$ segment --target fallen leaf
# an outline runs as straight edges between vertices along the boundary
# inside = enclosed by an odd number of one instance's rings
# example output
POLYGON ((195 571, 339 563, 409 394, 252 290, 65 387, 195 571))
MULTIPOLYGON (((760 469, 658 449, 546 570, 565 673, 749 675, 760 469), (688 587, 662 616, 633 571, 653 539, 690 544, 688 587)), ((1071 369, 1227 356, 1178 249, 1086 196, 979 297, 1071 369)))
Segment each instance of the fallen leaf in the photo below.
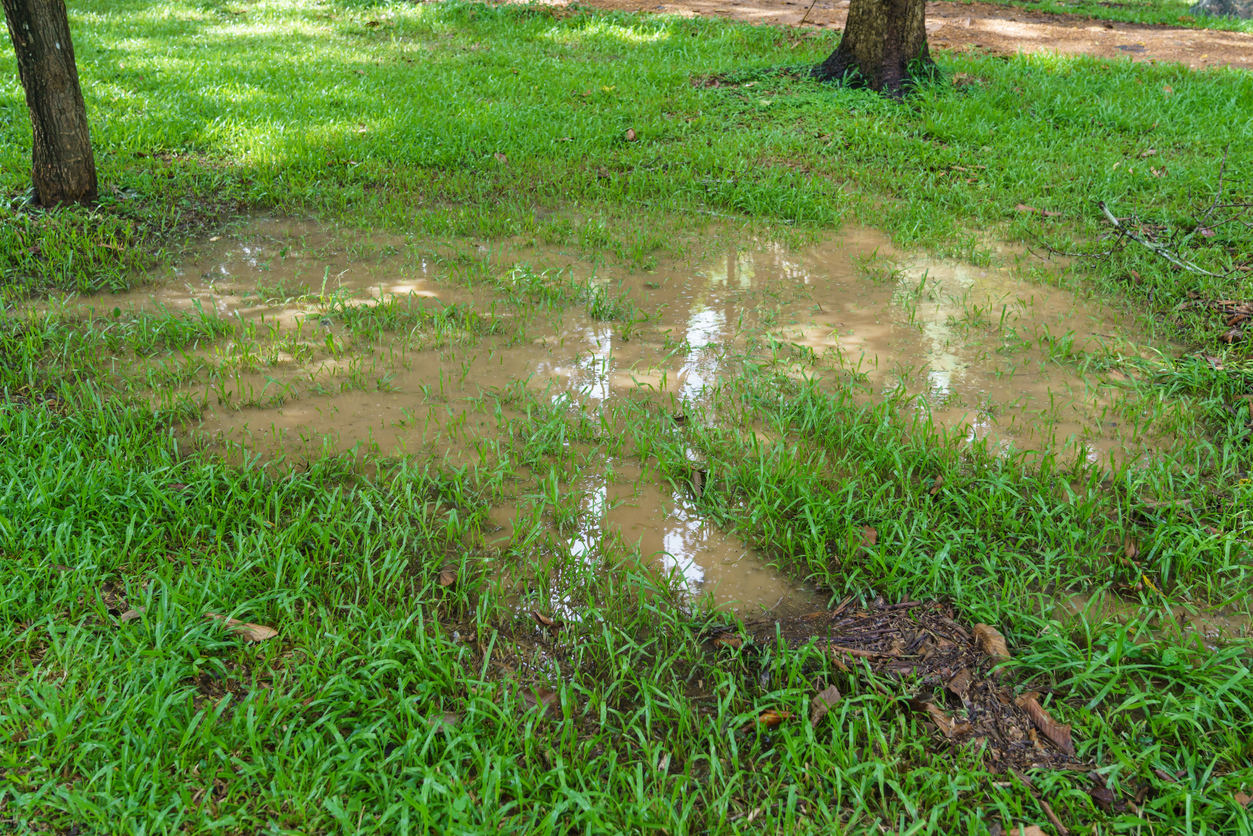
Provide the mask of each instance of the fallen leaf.
POLYGON ((1031 825, 1024 828, 1015 828, 1009 831, 1009 836, 1048 836, 1039 826, 1031 825))
POLYGON ((1141 159, 1156 155, 1156 149, 1148 149, 1138 155, 1141 159))
POLYGON ((698 499, 702 496, 705 491, 708 479, 706 471, 701 469, 693 468, 690 473, 690 481, 694 497, 698 499))
POLYGON ((810 726, 814 727, 824 718, 829 711, 841 698, 841 694, 835 686, 829 686, 814 697, 811 702, 810 726))
POLYGON ((925 703, 924 708, 929 718, 944 735, 947 738, 951 739, 956 732, 957 724, 955 720, 947 715, 939 706, 934 703, 925 703))
POLYGON ((1072 739, 1070 726, 1057 723, 1031 695, 1024 695, 1015 702, 1024 709, 1037 728, 1067 754, 1074 755, 1075 750, 1072 739))
POLYGON ((448 726, 455 726, 460 723, 461 717, 457 714, 450 712, 446 712, 428 718, 427 722, 433 726, 437 726, 441 725, 448 726))
POLYGON ((1093 786, 1087 790, 1095 804, 1105 812, 1109 813, 1113 811, 1116 800, 1114 793, 1109 789, 1103 786, 1093 786))
POLYGON ((215 242, 221 239, 221 236, 213 236, 209 238, 210 243, 211 242, 215 242))
POLYGON ((1239 806, 1248 807, 1253 800, 1253 797, 1243 792, 1236 792, 1234 795, 1234 799, 1239 806))
POLYGON ((778 711, 771 709, 766 709, 757 719, 757 723, 768 728, 774 728, 791 717, 791 712, 778 711))
POLYGON ((546 716, 551 713, 553 706, 559 704, 559 692, 549 689, 538 689, 534 691, 524 691, 522 695, 525 710, 538 708, 541 716, 546 716))
POLYGON ((948 690, 960 698, 964 696, 971 682, 971 675, 968 669, 962 669, 950 679, 946 686, 948 690))
POLYGON ((146 611, 146 607, 136 607, 128 610, 119 616, 119 621, 123 623, 131 621, 140 618, 146 611))
POLYGON ((1125 537, 1123 546, 1124 556, 1128 562, 1134 563, 1139 555, 1139 548, 1137 540, 1133 537, 1129 535, 1125 537))
POLYGON ((561 137, 554 140, 554 141, 559 142, 569 142, 574 141, 572 137, 567 136, 565 137, 561 137))
POLYGON ((1241 329, 1237 327, 1233 327, 1219 337, 1219 341, 1228 344, 1232 344, 1241 340, 1243 335, 1241 329))
POLYGON ((1020 203, 1015 208, 1017 212, 1034 213, 1038 213, 1045 217, 1060 217, 1063 213, 1057 211, 1047 210, 1043 210, 1020 203))
POLYGON ((211 613, 206 613, 205 618, 222 622, 229 630, 243 637, 250 642, 259 642, 278 637, 278 631, 270 627, 251 623, 242 622, 235 619, 211 613))
POLYGON ((1006 661, 1011 658, 1006 642, 1003 636, 997 629, 986 624, 979 623, 974 626, 972 632, 977 645, 985 654, 991 657, 998 663, 1006 661))
POLYGON ((875 546, 877 543, 877 530, 870 526, 864 526, 862 530, 862 546, 875 546))
POLYGON ((636 141, 636 132, 632 129, 628 129, 625 135, 626 141, 631 142, 636 141))
POLYGON ((1163 88, 1164 95, 1169 96, 1173 94, 1174 90, 1170 85, 1165 85, 1163 88))
POLYGON ((448 587, 453 585, 456 581, 456 571, 449 567, 444 567, 439 573, 438 578, 438 582, 441 587, 448 587))
POLYGON ((501 152, 495 152, 494 156, 497 161, 503 165, 507 164, 508 160, 507 155, 501 152))
POLYGON ((1214 237, 1216 234, 1213 229, 1207 228, 1200 228, 1197 230, 1202 236, 1207 238, 1214 237))
POLYGON ((562 621, 553 619, 534 610, 529 613, 535 621, 540 625, 547 628, 552 632, 557 632, 563 625, 562 621))
POLYGON ((937 475, 929 492, 930 495, 934 496, 938 494, 944 483, 944 479, 942 475, 937 475))
POLYGON ((1170 773, 1160 768, 1154 768, 1153 771, 1158 778, 1169 783, 1177 783, 1177 779, 1170 773))
POLYGON ((721 633, 712 640, 715 645, 737 649, 742 646, 743 642, 742 638, 736 635, 729 633, 721 633))

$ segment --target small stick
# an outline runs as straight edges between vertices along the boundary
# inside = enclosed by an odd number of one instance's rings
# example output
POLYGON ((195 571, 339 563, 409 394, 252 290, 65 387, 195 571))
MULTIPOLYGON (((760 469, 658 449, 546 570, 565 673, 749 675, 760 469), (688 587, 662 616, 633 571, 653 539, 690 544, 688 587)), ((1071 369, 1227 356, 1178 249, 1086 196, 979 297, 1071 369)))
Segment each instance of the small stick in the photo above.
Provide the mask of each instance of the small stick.
POLYGON ((816 4, 817 0, 812 0, 810 7, 807 10, 801 21, 796 26, 803 26, 807 20, 809 14, 812 10, 816 4))

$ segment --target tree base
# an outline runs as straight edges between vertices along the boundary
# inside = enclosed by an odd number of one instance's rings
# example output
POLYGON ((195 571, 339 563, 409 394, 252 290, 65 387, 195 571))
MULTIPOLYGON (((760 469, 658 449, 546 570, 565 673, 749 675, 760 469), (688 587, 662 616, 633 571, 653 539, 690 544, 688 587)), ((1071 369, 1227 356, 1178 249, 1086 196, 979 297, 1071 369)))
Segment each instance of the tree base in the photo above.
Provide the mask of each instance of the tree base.
POLYGON ((936 67, 929 54, 925 25, 925 0, 852 0, 844 30, 837 48, 825 61, 812 70, 812 77, 822 81, 837 81, 849 86, 864 87, 898 99, 925 77, 934 77, 936 67))
POLYGON ((939 69, 924 47, 922 56, 911 59, 885 60, 878 68, 862 68, 848 50, 838 48, 823 62, 813 67, 809 75, 819 82, 833 82, 852 88, 868 88, 894 98, 901 98, 920 82, 931 81, 937 77, 939 69), (868 76, 866 69, 872 70, 868 76))

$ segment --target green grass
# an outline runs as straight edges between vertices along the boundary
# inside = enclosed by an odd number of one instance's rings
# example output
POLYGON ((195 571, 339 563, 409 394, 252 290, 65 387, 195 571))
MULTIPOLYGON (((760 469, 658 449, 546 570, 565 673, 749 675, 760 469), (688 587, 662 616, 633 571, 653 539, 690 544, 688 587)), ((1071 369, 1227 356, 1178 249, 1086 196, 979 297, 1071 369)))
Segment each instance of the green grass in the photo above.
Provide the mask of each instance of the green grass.
POLYGON ((1196 3, 1185 0, 1113 0, 1107 3, 1096 0, 1010 0, 1003 4, 1038 12, 1084 16, 1098 19, 1140 24, 1211 29, 1244 32, 1253 31, 1253 21, 1226 16, 1193 15, 1190 10, 1196 3))
MULTIPOLYGON (((364 229, 400 232, 428 255, 441 282, 472 287, 491 301, 437 308, 403 297, 370 305, 310 282, 256 288, 256 300, 301 300, 328 323, 300 334, 207 311, 124 310, 103 296, 89 317, 62 305, 0 316, 0 831, 93 833, 570 832, 988 833, 992 823, 1049 825, 1035 799, 970 753, 947 753, 900 704, 921 687, 838 670, 813 647, 710 648, 702 631, 735 619, 690 600, 614 535, 574 553, 580 480, 631 462, 684 493, 696 451, 710 480, 695 501, 703 517, 836 597, 942 597, 964 620, 998 624, 1014 649, 1011 687, 1038 689, 1112 788, 1140 798, 1138 812, 1099 810, 1085 773, 1034 773, 1037 788, 1074 832, 1253 833, 1235 793, 1253 793, 1253 692, 1247 641, 1213 647, 1170 630, 1165 614, 1180 603, 1250 614, 1248 349, 1216 343, 1224 322, 1178 305, 1192 297, 1246 299, 1253 232, 1236 221, 1196 233, 1224 170, 1224 200, 1247 203, 1253 88, 1247 73, 1055 57, 936 56, 948 78, 899 103, 810 82, 799 71, 834 48, 831 37, 713 22, 462 4, 272 2, 78 4, 71 17, 103 184, 100 206, 43 212, 24 206, 30 133, 11 55, 1 55, 0 162, 0 286, 10 304, 51 291, 127 287, 245 209, 320 218, 351 243, 364 229), (1099 253, 1109 248, 1097 199, 1178 237, 1186 257, 1223 278, 1184 274, 1137 244, 1076 263, 1087 291, 1116 302, 1151 327, 1166 357, 1151 361, 1008 328, 989 311, 967 310, 971 322, 1069 367, 1129 372, 1116 418, 1178 438, 1169 455, 1110 470, 1080 464, 1060 450, 1004 456, 938 431, 903 397, 870 404, 856 374, 832 373, 810 354, 758 336, 707 405, 663 404, 642 392, 598 412, 517 384, 460 401, 433 388, 412 398, 451 414, 445 442, 473 442, 470 464, 428 449, 403 458, 370 446, 272 464, 192 446, 175 429, 202 409, 177 387, 204 385, 223 409, 246 409, 333 391, 385 389, 397 353, 518 344, 574 307, 630 336, 654 312, 638 297, 535 260, 507 261, 502 240, 560 246, 592 265, 635 271, 698 248, 701 235, 753 235, 802 243, 855 219, 890 231, 897 242, 986 262, 998 236, 1099 253), (1042 601, 1104 590, 1134 605, 1130 621, 1059 619, 1042 601), (275 388, 264 381, 280 355, 343 363, 339 373, 275 388), (811 696, 832 683, 846 696, 816 730, 804 722, 811 696), (508 502, 522 509, 511 541, 493 546, 489 509, 508 502), (251 644, 205 614, 275 627, 279 638, 251 644), (793 711, 795 720, 759 732, 754 719, 765 709, 793 711), (531 610, 566 621, 556 633, 537 628, 531 610), (1138 542, 1137 566, 1120 561, 1128 535, 1138 542), (744 427, 766 428, 774 444, 749 440, 744 427), (816 374, 810 383, 779 375, 800 368, 816 374), (1017 213, 1019 202, 1063 215, 1017 213)), ((871 258, 861 266, 882 281, 895 265, 871 258)))

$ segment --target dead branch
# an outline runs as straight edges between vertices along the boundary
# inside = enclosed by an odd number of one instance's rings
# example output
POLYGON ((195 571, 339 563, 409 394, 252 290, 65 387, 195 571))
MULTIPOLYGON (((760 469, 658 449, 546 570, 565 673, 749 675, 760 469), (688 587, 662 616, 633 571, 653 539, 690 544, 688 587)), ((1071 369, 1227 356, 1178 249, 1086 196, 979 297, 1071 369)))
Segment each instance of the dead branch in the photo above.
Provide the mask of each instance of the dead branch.
POLYGON ((1223 275, 1211 272, 1183 260, 1171 252, 1163 245, 1144 239, 1132 232, 1111 213, 1104 201, 1099 201, 1098 205, 1111 224, 1125 237, 1140 244, 1176 266, 1186 271, 1215 278, 1223 278, 1223 275))

